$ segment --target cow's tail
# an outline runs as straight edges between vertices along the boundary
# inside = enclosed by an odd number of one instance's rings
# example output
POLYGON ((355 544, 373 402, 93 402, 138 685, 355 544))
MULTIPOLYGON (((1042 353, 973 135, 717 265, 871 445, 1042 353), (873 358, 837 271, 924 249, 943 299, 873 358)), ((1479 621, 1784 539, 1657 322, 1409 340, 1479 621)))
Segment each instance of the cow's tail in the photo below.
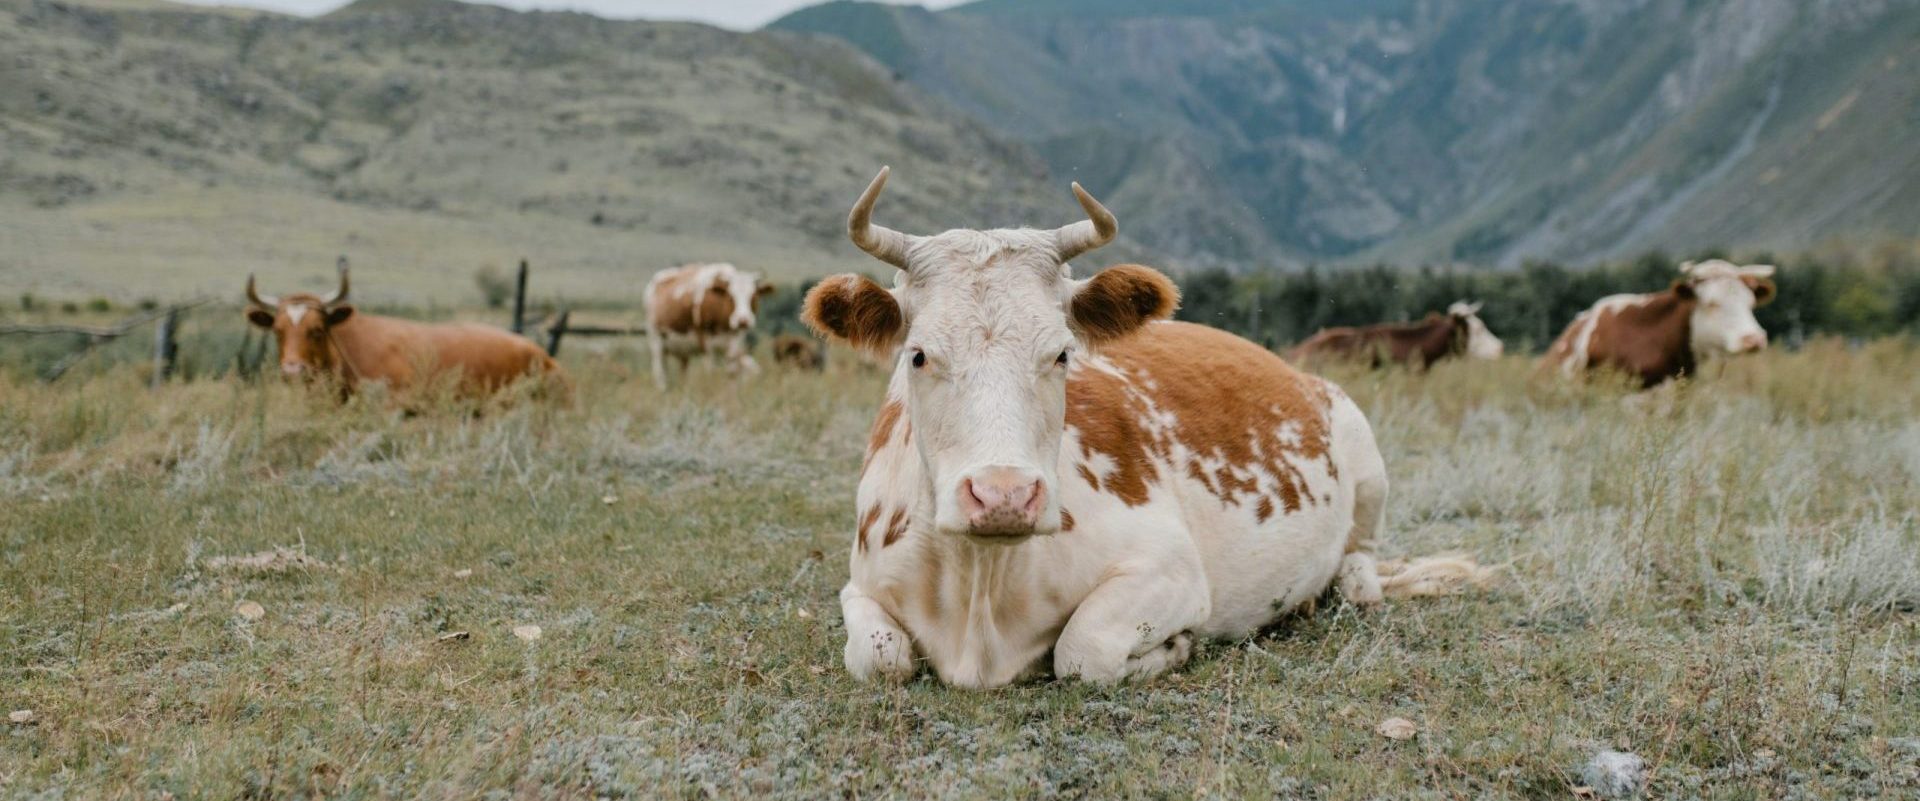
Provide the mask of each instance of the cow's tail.
POLYGON ((1481 565, 1469 555, 1461 553, 1448 553, 1431 556, 1378 562, 1376 568, 1383 594, 1388 598, 1411 598, 1454 594, 1470 589, 1489 586, 1497 577, 1500 568, 1481 565))

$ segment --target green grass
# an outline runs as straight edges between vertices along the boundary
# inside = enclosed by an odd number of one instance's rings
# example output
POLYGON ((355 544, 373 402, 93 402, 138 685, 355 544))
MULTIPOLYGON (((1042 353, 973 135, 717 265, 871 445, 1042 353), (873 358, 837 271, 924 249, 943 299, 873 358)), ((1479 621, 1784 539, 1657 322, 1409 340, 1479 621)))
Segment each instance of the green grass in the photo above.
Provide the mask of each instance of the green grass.
POLYGON ((1510 569, 1497 589, 1363 613, 1335 604, 1250 641, 1207 644, 1187 667, 1150 684, 1105 688, 1050 681, 989 693, 954 691, 925 678, 903 687, 855 685, 843 672, 838 608, 860 451, 883 379, 842 359, 824 376, 773 371, 745 388, 710 373, 658 394, 630 347, 566 359, 581 386, 572 409, 520 403, 475 417, 447 412, 405 417, 375 397, 342 407, 279 385, 197 380, 150 392, 133 364, 47 386, 8 374, 0 388, 0 711, 33 710, 30 723, 0 723, 0 798, 1027 797, 1568 798, 1585 761, 1600 747, 1633 750, 1654 766, 1650 797, 1766 798, 1909 797, 1920 791, 1920 422, 1920 349, 1885 341, 1855 351, 1830 343, 1749 360, 1682 391, 1628 403, 1612 390, 1536 384, 1525 360, 1339 377, 1374 421, 1395 483, 1388 549, 1407 554, 1463 548, 1510 569), (276 572, 220 562, 279 547, 318 561, 276 572), (1399 743, 1372 732, 1388 716, 1414 720, 1419 736, 1399 743), (242 601, 262 606, 256 621, 235 612, 242 601))

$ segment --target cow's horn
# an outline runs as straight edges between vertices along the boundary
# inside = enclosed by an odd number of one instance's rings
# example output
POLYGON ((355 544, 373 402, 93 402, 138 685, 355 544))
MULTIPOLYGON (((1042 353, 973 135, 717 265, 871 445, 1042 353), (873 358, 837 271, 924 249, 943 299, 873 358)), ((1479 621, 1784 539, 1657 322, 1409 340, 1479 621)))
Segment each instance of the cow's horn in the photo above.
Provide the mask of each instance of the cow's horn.
POLYGON ((343 301, 348 297, 350 287, 348 271, 348 259, 343 255, 337 259, 337 268, 339 276, 339 286, 337 292, 322 301, 322 306, 330 306, 343 301))
POLYGON ((1056 244, 1059 251, 1059 260, 1064 263, 1078 256, 1107 244, 1113 240, 1117 233, 1117 221, 1113 214, 1076 182, 1071 185, 1073 191, 1088 216, 1088 220, 1067 225, 1055 231, 1056 244))
POLYGON ((913 242, 914 238, 871 222, 872 211, 890 173, 890 167, 883 166, 879 172, 857 201, 848 218, 848 232, 851 240, 864 251, 878 259, 903 270, 908 269, 907 253, 913 242))
POLYGON ((272 296, 263 296, 257 292, 255 276, 250 273, 246 285, 246 297, 252 303, 258 306, 269 309, 276 309, 279 304, 279 299, 272 296))

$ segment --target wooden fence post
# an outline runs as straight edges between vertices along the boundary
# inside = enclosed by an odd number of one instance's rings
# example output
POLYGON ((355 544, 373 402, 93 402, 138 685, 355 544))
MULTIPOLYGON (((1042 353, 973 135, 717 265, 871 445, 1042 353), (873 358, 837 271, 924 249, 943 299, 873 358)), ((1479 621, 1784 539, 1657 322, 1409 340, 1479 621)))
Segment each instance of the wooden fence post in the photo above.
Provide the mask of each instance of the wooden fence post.
POLYGON ((529 270, 527 260, 523 257, 519 262, 514 299, 511 330, 516 334, 524 334, 524 320, 525 298, 529 270))
POLYGON ((179 308, 170 308, 157 324, 156 329, 153 371, 151 386, 156 389, 163 385, 174 371, 178 349, 174 337, 178 321, 179 308))
POLYGON ((570 313, 569 309, 562 309, 553 324, 548 327, 548 335, 547 352, 550 357, 556 357, 563 337, 566 332, 570 313))

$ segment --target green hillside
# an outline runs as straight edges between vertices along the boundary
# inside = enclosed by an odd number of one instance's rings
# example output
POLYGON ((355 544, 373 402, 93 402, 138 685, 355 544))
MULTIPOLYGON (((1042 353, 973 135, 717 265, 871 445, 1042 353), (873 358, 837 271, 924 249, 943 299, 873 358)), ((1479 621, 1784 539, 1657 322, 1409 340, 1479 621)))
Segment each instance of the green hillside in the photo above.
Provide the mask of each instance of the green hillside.
POLYGON ((786 278, 873 266, 844 237, 846 209, 882 163, 896 167, 883 218, 897 227, 1063 223, 1079 212, 1066 188, 1031 149, 956 115, 844 44, 781 33, 736 34, 698 25, 611 21, 570 13, 521 13, 442 0, 366 0, 323 18, 305 19, 126 0, 87 4, 0 0, 0 243, 0 290, 61 296, 174 297, 210 292, 234 295, 247 271, 278 289, 325 284, 335 253, 349 253, 359 269, 356 291, 375 299, 464 303, 478 299, 470 277, 480 267, 533 259, 536 294, 604 298, 636 297, 652 270, 688 260, 726 260, 786 278))
POLYGON ((1588 262, 1652 248, 1800 248, 1832 238, 1910 238, 1920 230, 1920 41, 1920 2, 1803 3, 1792 0, 1655 0, 1638 4, 1469 0, 1272 0, 1194 1, 984 0, 944 11, 838 1, 796 12, 771 27, 849 40, 956 109, 1041 151, 1056 172, 1102 183, 1141 241, 1199 261, 1226 264, 1387 259, 1512 264, 1534 257, 1588 262))

